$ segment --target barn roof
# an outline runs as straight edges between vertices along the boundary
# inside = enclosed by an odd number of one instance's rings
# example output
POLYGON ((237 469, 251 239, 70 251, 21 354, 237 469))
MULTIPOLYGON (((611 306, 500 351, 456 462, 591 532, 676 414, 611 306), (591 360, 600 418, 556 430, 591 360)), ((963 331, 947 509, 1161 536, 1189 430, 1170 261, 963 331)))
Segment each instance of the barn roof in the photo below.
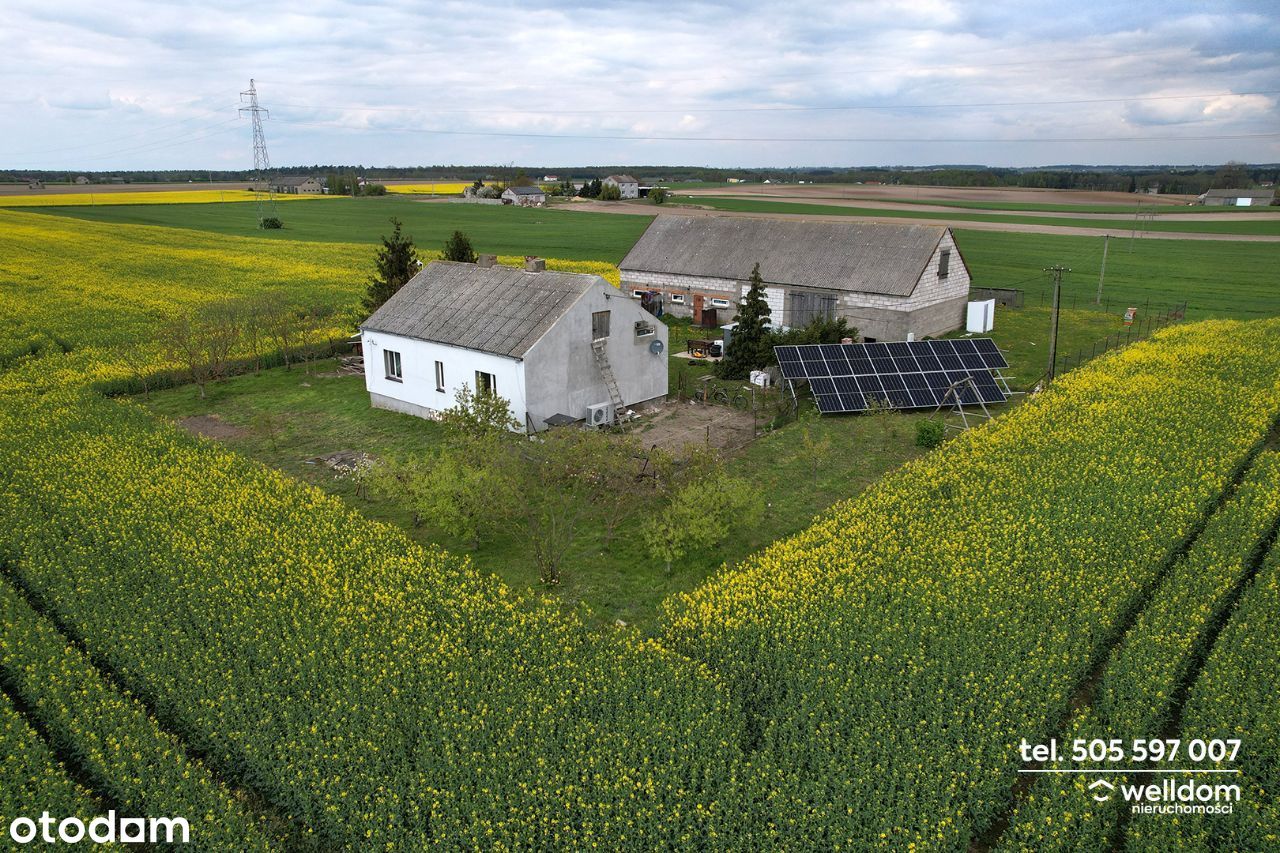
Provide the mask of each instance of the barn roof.
POLYGON ((300 177, 282 177, 275 180, 275 184, 282 186, 298 186, 311 181, 316 181, 316 178, 308 176, 300 177))
POLYGON ((604 279, 593 275, 545 271, 537 273, 503 266, 481 267, 474 264, 436 261, 427 265, 361 325, 361 330, 387 333, 521 359, 584 293, 604 279))
POLYGON ((638 183, 638 181, 635 177, 624 174, 619 175, 609 175, 606 180, 612 180, 618 183, 638 183))
POLYGON ((1270 199, 1274 198, 1275 189, 1209 189, 1200 197, 1207 198, 1235 198, 1270 199))
POLYGON ((537 186, 513 186, 506 189, 516 195, 546 195, 543 189, 537 186))
POLYGON ((747 281, 755 263, 759 262, 762 278, 768 283, 900 296, 910 295, 939 242, 949 230, 944 226, 769 219, 720 216, 685 217, 659 214, 621 263, 621 269, 747 281))

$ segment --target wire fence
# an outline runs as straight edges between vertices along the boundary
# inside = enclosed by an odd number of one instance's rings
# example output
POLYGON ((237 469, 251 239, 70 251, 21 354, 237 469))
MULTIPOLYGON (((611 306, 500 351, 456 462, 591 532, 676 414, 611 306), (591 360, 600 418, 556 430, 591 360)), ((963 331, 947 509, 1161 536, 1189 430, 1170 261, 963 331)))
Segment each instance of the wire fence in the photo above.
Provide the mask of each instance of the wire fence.
MULTIPOLYGON (((1057 355, 1052 374, 1056 376, 1075 368, 1111 350, 1150 338, 1157 331, 1184 319, 1188 304, 1184 301, 1154 314, 1144 311, 1142 319, 1136 319, 1122 331, 1111 334, 1071 353, 1057 355)), ((1050 378, 1050 372, 1046 371, 1031 387, 1044 387, 1050 378)), ((1126 308, 1137 307, 1126 303, 1126 308)))

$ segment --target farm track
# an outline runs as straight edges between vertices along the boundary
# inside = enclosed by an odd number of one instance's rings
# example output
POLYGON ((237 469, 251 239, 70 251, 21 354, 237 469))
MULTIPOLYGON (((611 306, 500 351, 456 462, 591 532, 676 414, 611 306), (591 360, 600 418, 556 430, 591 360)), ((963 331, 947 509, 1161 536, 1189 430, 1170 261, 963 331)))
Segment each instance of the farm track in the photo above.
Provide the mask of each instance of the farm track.
MULTIPOLYGON (((1133 603, 1123 610, 1109 641, 1104 643, 1094 663, 1068 699, 1065 709, 1048 736, 1060 741, 1068 733, 1072 717, 1082 710, 1091 707, 1107 670, 1122 648, 1126 637, 1173 569, 1193 548, 1213 516, 1235 496, 1259 455, 1280 440, 1280 415, 1276 416, 1267 432, 1242 459, 1226 486, 1162 563, 1148 584, 1137 594, 1133 603)), ((1280 530, 1279 516, 1251 550, 1248 568, 1206 622, 1204 631, 1188 666, 1167 704, 1172 710, 1171 720, 1159 737, 1174 737, 1180 727, 1183 708, 1191 687, 1197 680, 1207 658, 1241 596, 1260 569, 1280 530)), ((985 853, 997 849, 1019 806, 1029 794, 1038 774, 1018 774, 1011 788, 1010 802, 991 824, 975 836, 968 849, 970 853, 985 853)), ((1127 819, 1121 816, 1113 840, 1118 847, 1127 826, 1127 819)), ((1033 762, 1028 769, 1040 769, 1045 762, 1033 762)))
MULTIPOLYGON (((1240 601, 1263 567, 1280 534, 1280 514, 1272 520, 1267 531, 1259 538, 1250 551, 1245 570, 1206 622, 1200 640, 1195 646, 1187 666, 1168 701, 1169 715, 1168 721, 1158 736, 1163 739, 1177 738, 1182 729, 1182 719, 1190 692, 1199 680, 1207 661, 1217 644, 1219 637, 1231 620, 1240 601)), ((1117 848, 1126 837, 1132 816, 1132 811, 1119 810, 1114 840, 1117 848)), ((1280 427, 1272 431, 1267 445, 1280 441, 1280 427)), ((1143 767, 1151 768, 1156 765, 1149 760, 1143 767)))
POLYGON ((0 664, 0 693, 6 697, 23 720, 38 736, 65 771, 71 780, 86 790, 103 811, 112 810, 122 814, 121 805, 105 792, 90 769, 73 750, 66 749, 35 712, 20 691, 11 674, 4 666, 0 664))
MULTIPOLYGON (((85 656, 105 685, 115 693, 128 696, 140 704, 148 715, 162 730, 180 742, 187 755, 204 766, 217 782, 274 826, 290 841, 288 849, 308 850, 314 848, 300 841, 309 834, 280 811, 265 794, 243 783, 212 756, 195 746, 183 732, 183 728, 163 714, 147 692, 130 685, 108 662, 90 648, 83 639, 38 592, 32 590, 8 562, 0 561, 0 578, 10 583, 33 612, 50 624, 65 641, 85 656)), ((48 744, 56 757, 68 770, 73 779, 85 787, 104 806, 121 812, 121 808, 103 793, 103 785, 73 752, 59 747, 59 743, 40 722, 14 684, 11 675, 0 665, 0 690, 7 694, 24 717, 48 744)))

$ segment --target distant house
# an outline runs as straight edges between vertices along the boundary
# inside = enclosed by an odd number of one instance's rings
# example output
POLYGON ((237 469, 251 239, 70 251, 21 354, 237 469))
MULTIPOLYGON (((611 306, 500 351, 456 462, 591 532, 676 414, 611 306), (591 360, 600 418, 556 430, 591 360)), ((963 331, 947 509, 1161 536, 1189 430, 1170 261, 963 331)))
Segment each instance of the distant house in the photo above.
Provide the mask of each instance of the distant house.
POLYGON ((610 175, 603 180, 602 184, 615 186, 619 189, 620 197, 624 199, 633 199, 639 197, 639 183, 637 179, 629 175, 610 175))
POLYGON ((505 203, 513 204, 519 206, 541 206, 545 204, 546 200, 545 192, 538 186, 513 186, 504 190, 501 196, 505 203))
POLYGON ((86 176, 81 175, 75 178, 74 183, 78 185, 87 185, 90 183, 90 179, 86 176))
POLYGON ((44 185, 42 179, 32 178, 27 178, 26 181, 28 189, 43 189, 44 185))
POLYGON ((545 271, 543 261, 531 258, 523 269, 494 266, 491 255, 478 264, 437 261, 427 265, 360 326, 367 387, 372 406, 432 418, 455 403, 455 393, 465 385, 478 393, 495 393, 506 399, 514 415, 533 433, 555 424, 586 418, 599 406, 630 405, 666 396, 668 378, 667 327, 599 276, 545 271))
POLYGON ((1197 203, 1209 206, 1266 206, 1271 204, 1275 197, 1275 189, 1269 189, 1247 190, 1243 189, 1211 189, 1197 197, 1197 203))
POLYGON ((665 312, 690 317, 699 325, 716 326, 730 321, 747 290, 752 267, 759 262, 774 325, 801 327, 818 318, 845 317, 866 339, 892 341, 941 335, 963 325, 971 278, 949 228, 942 226, 789 220, 719 216, 689 217, 658 215, 621 263, 622 289, 635 297, 649 290, 662 293, 665 312))
POLYGON ((325 190, 323 182, 314 177, 282 177, 272 181, 272 191, 281 194, 321 194, 325 190))

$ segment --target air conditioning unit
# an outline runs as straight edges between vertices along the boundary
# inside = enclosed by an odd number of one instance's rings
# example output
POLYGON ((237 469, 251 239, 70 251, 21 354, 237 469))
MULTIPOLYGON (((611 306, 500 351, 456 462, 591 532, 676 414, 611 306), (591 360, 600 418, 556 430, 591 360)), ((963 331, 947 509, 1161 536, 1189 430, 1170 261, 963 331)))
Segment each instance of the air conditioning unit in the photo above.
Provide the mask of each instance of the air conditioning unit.
POLYGON ((600 427, 613 424, 615 419, 615 412, 613 402, 607 402, 589 405, 586 420, 587 425, 593 427, 600 427))

